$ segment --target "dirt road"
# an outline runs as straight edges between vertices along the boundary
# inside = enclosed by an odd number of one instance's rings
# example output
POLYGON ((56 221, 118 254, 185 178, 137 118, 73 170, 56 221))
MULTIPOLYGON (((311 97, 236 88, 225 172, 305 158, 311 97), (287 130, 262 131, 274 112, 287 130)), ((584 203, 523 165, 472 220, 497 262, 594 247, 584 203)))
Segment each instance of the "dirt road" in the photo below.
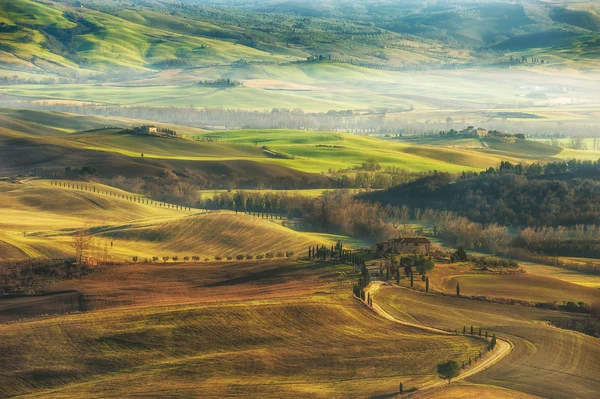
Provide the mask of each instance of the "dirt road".
MULTIPOLYGON (((497 343, 495 348, 492 352, 487 354, 483 359, 474 364, 470 367, 461 372, 459 376, 453 379, 453 381, 463 380, 480 372, 490 367, 509 354, 513 348, 513 344, 509 341, 497 337, 497 343)), ((372 300, 372 310, 382 317, 399 324, 424 330, 440 334, 451 335, 456 335, 454 333, 428 326, 418 324, 404 321, 396 318, 387 312, 372 300)), ((443 386, 449 384, 445 381, 441 381, 433 384, 419 386, 417 391, 404 397, 415 397, 424 391, 442 387, 443 386)), ((375 293, 386 283, 379 281, 372 281, 366 289, 373 299, 375 293)))

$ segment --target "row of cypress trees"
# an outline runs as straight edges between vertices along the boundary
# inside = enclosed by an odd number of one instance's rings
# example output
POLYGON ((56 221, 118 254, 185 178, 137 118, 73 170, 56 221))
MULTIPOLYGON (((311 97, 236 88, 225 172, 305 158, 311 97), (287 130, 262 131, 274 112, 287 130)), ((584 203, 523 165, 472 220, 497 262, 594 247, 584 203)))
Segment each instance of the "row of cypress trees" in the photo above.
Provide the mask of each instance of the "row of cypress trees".
POLYGON ((192 211, 190 207, 180 205, 153 201, 151 199, 139 196, 133 196, 122 194, 117 194, 110 191, 105 191, 97 190, 95 186, 89 186, 82 184, 57 181, 51 181, 51 186, 86 191, 110 196, 146 205, 152 205, 172 209, 192 211))

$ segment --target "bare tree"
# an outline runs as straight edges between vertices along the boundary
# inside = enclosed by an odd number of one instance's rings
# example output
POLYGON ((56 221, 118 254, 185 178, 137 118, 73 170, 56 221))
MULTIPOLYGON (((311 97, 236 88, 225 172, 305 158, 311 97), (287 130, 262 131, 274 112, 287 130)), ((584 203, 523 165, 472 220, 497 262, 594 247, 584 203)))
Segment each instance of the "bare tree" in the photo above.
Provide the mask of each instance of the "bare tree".
POLYGON ((72 236, 73 242, 73 246, 75 250, 75 255, 78 262, 81 264, 85 253, 90 247, 93 238, 88 228, 85 229, 82 229, 75 232, 72 236))

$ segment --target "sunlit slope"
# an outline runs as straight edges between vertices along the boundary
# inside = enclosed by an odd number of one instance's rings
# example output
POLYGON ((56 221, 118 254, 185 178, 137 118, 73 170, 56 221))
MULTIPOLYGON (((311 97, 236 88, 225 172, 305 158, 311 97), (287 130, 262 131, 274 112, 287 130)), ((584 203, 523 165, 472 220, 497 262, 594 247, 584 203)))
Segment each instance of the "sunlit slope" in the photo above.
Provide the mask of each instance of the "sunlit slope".
MULTIPOLYGON (((78 229, 124 223, 168 220, 190 214, 190 212, 153 205, 148 205, 131 201, 130 197, 141 198, 139 196, 99 184, 85 184, 88 191, 76 190, 51 186, 49 182, 35 181, 22 184, 0 183, 0 207, 2 211, 2 229, 0 233, 0 257, 46 256, 50 257, 71 255, 74 251, 70 234, 78 229)), ((99 241, 94 244, 100 250, 104 243, 99 241)))
POLYGON ((0 334, 3 350, 0 355, 0 394, 4 396, 45 397, 59 398, 74 397, 100 398, 129 396, 162 397, 173 391, 188 397, 218 398, 233 395, 247 395, 255 397, 332 398, 363 397, 374 392, 387 394, 397 391, 398 381, 403 381, 406 387, 419 383, 438 380, 435 370, 439 358, 460 359, 479 353, 478 341, 466 337, 442 336, 400 326, 377 317, 361 304, 349 298, 339 299, 326 296, 313 296, 294 299, 273 299, 266 301, 228 302, 94 312, 0 326, 0 334))
POLYGON ((443 291, 450 293, 456 292, 456 283, 460 283, 461 293, 471 296, 483 296, 514 299, 535 302, 556 302, 561 305, 564 301, 571 301, 577 303, 581 301, 590 304, 600 303, 600 290, 586 287, 552 278, 532 275, 473 275, 454 276, 446 279, 443 284, 443 291))
POLYGON ((1 34, 3 46, 0 50, 0 62, 8 66, 35 71, 54 70, 64 70, 84 65, 88 68, 97 70, 124 69, 144 70, 161 68, 163 62, 180 62, 174 65, 209 64, 221 62, 232 62, 241 59, 260 61, 296 60, 300 53, 278 55, 250 47, 213 38, 193 36, 172 31, 167 24, 128 20, 83 7, 73 8, 56 3, 44 4, 28 0, 3 1, 1 5, 0 20, 8 27, 1 34))
POLYGON ((597 361, 600 351, 600 343, 598 339, 575 332, 544 325, 542 321, 554 320, 558 318, 575 317, 568 314, 525 307, 505 305, 437 295, 429 295, 405 289, 384 288, 375 295, 375 300, 387 311, 399 318, 424 324, 453 330, 472 325, 488 330, 514 343, 514 348, 509 355, 497 364, 481 373, 468 379, 469 381, 508 388, 544 397, 561 398, 587 398, 595 396, 600 389, 600 366, 597 361))
MULTIPOLYGON (((323 176, 271 162, 260 148, 250 145, 242 145, 223 143, 197 142, 190 140, 128 135, 114 129, 102 129, 102 133, 96 132, 63 135, 60 131, 54 131, 43 137, 39 135, 0 127, 0 157, 3 161, 0 165, 0 176, 29 175, 36 169, 64 170, 64 168, 79 168, 90 166, 95 168, 99 177, 110 179, 120 175, 129 178, 140 178, 148 176, 160 176, 166 170, 171 170, 193 179, 254 179, 258 176, 290 187, 306 185, 318 186, 327 186, 327 178, 323 176)), ((35 129, 35 125, 28 128, 35 129)))
MULTIPOLYGON (((143 164, 160 160, 186 163, 185 168, 189 170, 202 169, 209 173, 220 168, 217 164, 204 164, 190 161, 206 161, 227 162, 242 160, 261 163, 268 169, 260 172, 275 175, 285 173, 281 170, 275 170, 275 165, 302 172, 315 173, 358 167, 370 157, 383 167, 401 168, 410 171, 428 171, 432 170, 456 172, 467 170, 479 170, 498 165, 501 161, 522 162, 543 161, 557 157, 564 150, 541 142, 510 138, 450 139, 426 138, 406 140, 384 140, 345 133, 276 129, 207 132, 192 128, 182 128, 183 139, 175 139, 127 134, 118 127, 134 120, 94 118, 80 117, 67 114, 10 110, 4 109, 0 119, 4 129, 0 129, 0 138, 7 140, 11 150, 7 157, 15 156, 18 163, 26 165, 28 161, 45 167, 49 160, 63 161, 70 158, 78 158, 79 152, 68 149, 89 150, 127 156, 110 162, 101 160, 100 174, 113 169, 116 174, 126 175, 141 168, 143 164), (19 146, 28 144, 45 147, 36 151, 30 149, 24 154, 19 153, 19 146), (289 159, 273 156, 262 149, 263 145, 289 159), (66 155, 60 158, 51 155, 44 157, 45 153, 54 154, 62 151, 66 155), (120 167, 123 162, 139 164, 120 167), (89 127, 89 129, 74 131, 76 127, 89 127), (210 139, 198 142, 194 139, 210 139)), ((92 157, 100 153, 82 154, 79 158, 92 157)), ((236 173, 245 173, 250 169, 246 166, 236 173)))
MULTIPOLYGON (((391 166, 417 171, 430 170, 445 170, 452 171, 482 169, 499 164, 501 160, 518 161, 531 158, 544 159, 548 153, 557 152, 561 149, 521 139, 519 143, 503 144, 506 148, 502 151, 490 151, 486 149, 444 147, 439 145, 411 144, 399 141, 382 140, 374 138, 341 133, 325 132, 310 132, 290 130, 240 130, 220 132, 223 139, 235 143, 256 143, 267 146, 271 149, 296 157, 297 163, 303 164, 305 168, 318 168, 317 163, 337 169, 358 166, 368 158, 372 158, 379 162, 382 167, 391 166)), ((280 161, 281 163, 294 165, 293 161, 280 161)))
MULTIPOLYGON (((454 295, 456 291, 456 285, 460 283, 461 295, 478 297, 501 298, 537 303, 556 303, 560 305, 567 301, 577 302, 584 302, 589 305, 600 303, 600 290, 584 286, 576 283, 590 284, 596 280, 595 276, 591 276, 583 273, 571 272, 573 282, 566 281, 551 274, 541 265, 531 265, 526 268, 527 274, 501 274, 490 272, 482 272, 469 265, 460 264, 438 264, 429 276, 432 289, 454 295), (538 267, 542 268, 540 272, 535 272, 538 267)), ((417 281, 416 286, 422 286, 423 282, 417 281)), ((553 268, 567 272, 568 270, 553 268)), ((546 268, 553 269, 547 265, 546 268)))
POLYGON ((141 203, 149 200, 144 197, 99 184, 72 182, 68 184, 85 185, 86 190, 50 186, 49 181, 30 181, 23 184, 0 183, 0 205, 3 210, 3 228, 0 234, 0 257, 45 256, 56 257, 74 254, 70 234, 79 229, 90 229, 95 240, 89 250, 90 255, 105 256, 104 249, 107 245, 107 255, 115 259, 130 259, 134 256, 145 258, 169 256, 198 256, 212 258, 217 256, 258 255, 285 253, 303 256, 308 247, 320 244, 331 245, 343 237, 298 232, 283 226, 275 219, 266 219, 230 211, 206 211, 194 209, 174 209, 162 203, 141 203))
POLYGON ((230 211, 212 211, 207 213, 187 217, 162 223, 118 226, 99 231, 100 235, 109 239, 119 246, 124 246, 137 254, 140 253, 146 256, 174 256, 197 255, 210 258, 243 255, 264 255, 268 252, 277 253, 291 252, 303 257, 309 246, 325 243, 331 245, 334 240, 325 240, 321 237, 294 231, 273 221, 230 211))
MULTIPOLYGON (((496 165, 502 160, 517 160, 516 156, 490 154, 469 149, 444 148, 439 146, 415 145, 343 133, 272 129, 264 130, 223 131, 202 133, 191 130, 187 133, 189 139, 172 139, 126 134, 117 128, 102 128, 61 135, 60 114, 26 113, 21 114, 6 110, 10 124, 1 134, 8 139, 25 139, 39 145, 51 146, 54 152, 64 148, 101 151, 125 155, 145 162, 149 159, 170 159, 182 161, 227 160, 246 160, 269 164, 276 164, 301 171, 313 173, 358 167, 369 158, 373 158, 384 167, 404 168, 409 171, 443 170, 454 171, 481 169, 496 165), (291 159, 283 159, 268 156, 263 150, 263 146, 286 155, 291 159), (52 120, 54 128, 47 133, 42 133, 44 120, 52 120), (218 136, 219 141, 195 141, 191 138, 204 138, 218 136), (139 159, 143 152, 144 160, 139 159)), ((64 126, 68 129, 73 126, 75 117, 65 114, 64 126)), ((28 157, 37 163, 42 152, 36 151, 28 157)), ((91 119, 90 124, 96 124, 100 121, 91 119)), ((120 162, 112 162, 113 168, 120 162)), ((71 157, 77 153, 67 153, 71 157)))

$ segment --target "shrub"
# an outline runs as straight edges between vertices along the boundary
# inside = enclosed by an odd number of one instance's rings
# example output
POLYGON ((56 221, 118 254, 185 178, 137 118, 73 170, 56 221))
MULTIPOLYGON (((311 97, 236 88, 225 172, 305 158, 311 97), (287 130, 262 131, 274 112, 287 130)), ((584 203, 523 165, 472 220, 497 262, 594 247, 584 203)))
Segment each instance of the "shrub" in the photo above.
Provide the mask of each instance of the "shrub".
POLYGON ((287 251, 285 254, 286 257, 290 258, 294 256, 295 254, 295 252, 293 251, 287 251))
POLYGON ((254 256, 250 254, 246 254, 245 257, 247 260, 251 260, 255 257, 254 256))
POLYGON ((279 251, 276 253, 276 257, 279 258, 284 257, 284 252, 280 251, 279 251))
POLYGON ((138 260, 138 256, 133 256, 132 259, 133 262, 137 262, 138 260))
POLYGON ((173 261, 177 262, 179 259, 179 257, 177 256, 173 256, 172 259, 173 261))
POLYGON ((156 262, 159 260, 159 257, 157 256, 153 256, 152 259, 155 263, 156 262))
POLYGON ((182 259, 187 262, 187 260, 188 262, 190 258, 189 257, 189 256, 186 256, 182 259))
POLYGON ((203 259, 207 262, 211 259, 207 257, 206 257, 203 259))
POLYGON ((223 258, 219 255, 217 255, 213 258, 217 261, 223 260, 221 259, 223 258))
POLYGON ((227 260, 231 260, 234 258, 231 256, 227 256, 227 260))
POLYGON ((192 260, 196 262, 200 260, 200 257, 198 256, 192 256, 192 260))
POLYGON ((265 258, 265 255, 264 254, 260 254, 256 256, 256 259, 260 260, 265 258))
POLYGON ((163 256, 162 259, 165 264, 169 259, 169 257, 167 256, 163 256))
POLYGON ((266 254, 266 258, 269 258, 270 259, 275 257, 275 254, 272 252, 267 252, 266 254))
POLYGON ((236 256, 237 261, 238 260, 242 260, 244 259, 244 255, 240 255, 242 254, 236 256))

